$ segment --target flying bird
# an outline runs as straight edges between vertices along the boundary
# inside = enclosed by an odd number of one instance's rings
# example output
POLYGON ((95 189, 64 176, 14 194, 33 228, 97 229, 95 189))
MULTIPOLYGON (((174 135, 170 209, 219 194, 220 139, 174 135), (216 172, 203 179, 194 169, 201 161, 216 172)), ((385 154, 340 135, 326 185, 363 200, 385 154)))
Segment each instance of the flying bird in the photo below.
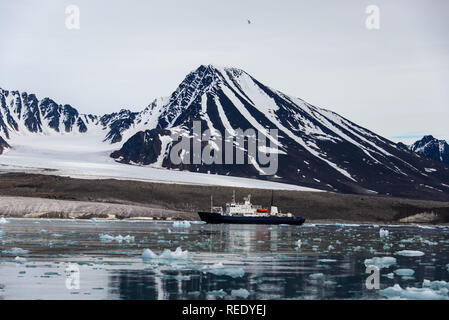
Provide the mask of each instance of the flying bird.
POLYGON ((247 20, 248 24, 251 24, 251 21, 249 20, 247 20))

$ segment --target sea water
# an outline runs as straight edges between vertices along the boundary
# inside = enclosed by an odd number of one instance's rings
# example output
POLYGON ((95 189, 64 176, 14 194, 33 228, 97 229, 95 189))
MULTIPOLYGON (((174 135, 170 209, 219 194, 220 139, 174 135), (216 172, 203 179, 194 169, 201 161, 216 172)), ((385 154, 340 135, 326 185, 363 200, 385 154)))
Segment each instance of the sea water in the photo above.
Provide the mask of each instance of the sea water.
POLYGON ((305 224, 301 226, 273 225, 218 225, 146 221, 29 219, 16 219, 6 218, 0 225, 0 299, 449 299, 449 228, 445 226, 429 226, 330 224, 305 224), (373 275, 366 269, 374 264, 378 269, 378 289, 366 285, 367 278, 373 275))

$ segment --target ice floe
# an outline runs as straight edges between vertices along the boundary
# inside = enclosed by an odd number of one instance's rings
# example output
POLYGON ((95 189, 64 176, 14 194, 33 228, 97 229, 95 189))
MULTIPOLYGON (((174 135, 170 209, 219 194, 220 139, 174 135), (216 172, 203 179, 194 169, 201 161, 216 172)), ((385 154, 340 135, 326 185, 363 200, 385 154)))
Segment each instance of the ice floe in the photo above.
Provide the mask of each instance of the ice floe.
POLYGON ((187 228, 191 226, 191 223, 188 221, 174 221, 173 223, 173 227, 182 228, 187 228))
POLYGON ((415 243, 420 242, 427 245, 437 245, 438 243, 439 242, 434 242, 426 239, 420 236, 414 236, 414 237, 406 239, 401 240, 402 243, 415 243))
POLYGON ((211 266, 207 266, 202 268, 201 271, 204 273, 209 273, 220 276, 228 276, 234 278, 236 278, 243 277, 245 273, 243 269, 243 268, 225 268, 221 262, 211 266))
POLYGON ((322 273, 313 273, 315 274, 311 274, 308 276, 312 279, 316 279, 315 280, 319 279, 323 279, 324 278, 324 274, 322 273))
POLYGON ((172 251, 168 249, 164 249, 164 251, 159 255, 158 255, 151 250, 149 249, 145 249, 142 254, 142 258, 144 261, 157 260, 164 260, 168 261, 175 260, 186 260, 190 259, 190 256, 188 250, 183 251, 179 246, 175 251, 172 251))
POLYGON ((381 228, 379 231, 379 234, 381 238, 388 237, 389 237, 389 231, 385 229, 381 228))
POLYGON ((422 288, 408 287, 404 289, 398 284, 379 291, 379 294, 390 299, 398 299, 421 300, 449 300, 448 290, 448 283, 444 281, 434 281, 424 280, 422 288))
POLYGON ((231 291, 231 295, 234 297, 246 299, 250 294, 248 290, 242 288, 242 289, 233 290, 231 291))
POLYGON ((189 223, 194 224, 206 224, 206 222, 202 221, 192 221, 189 223))
POLYGON ((411 269, 407 269, 406 268, 402 269, 398 269, 394 270, 394 273, 400 276, 412 276, 415 272, 415 271, 411 269))
POLYGON ((222 297, 227 296, 227 293, 222 289, 218 290, 213 290, 206 293, 209 295, 215 296, 219 297, 222 297))
POLYGON ((449 289, 449 282, 448 282, 441 280, 432 281, 425 279, 423 282, 423 287, 431 288, 431 289, 435 290, 439 290, 443 288, 449 289))
POLYGON ((298 248, 301 248, 302 242, 300 239, 298 240, 297 240, 296 244, 298 248))
POLYGON ((7 250, 3 250, 2 253, 5 254, 20 255, 24 255, 29 253, 29 251, 27 250, 15 247, 7 250))
POLYGON ((26 259, 22 257, 17 256, 14 258, 14 262, 21 264, 26 263, 27 261, 26 259))
POLYGON ((328 263, 337 262, 337 260, 335 259, 318 259, 319 262, 328 263))
POLYGON ((397 262, 396 258, 392 257, 374 257, 370 259, 366 259, 364 262, 365 266, 373 265, 376 266, 381 269, 383 268, 387 268, 397 263, 397 262))
POLYGON ((9 223, 4 217, 0 217, 0 224, 4 224, 9 223))
POLYGON ((101 241, 106 242, 110 242, 115 241, 119 243, 121 243, 124 241, 128 243, 136 241, 134 236, 127 235, 125 236, 120 235, 116 236, 112 236, 108 234, 101 234, 99 237, 101 241))
POLYGON ((424 254, 424 252, 415 250, 404 250, 396 252, 397 255, 413 257, 417 257, 425 255, 424 254))

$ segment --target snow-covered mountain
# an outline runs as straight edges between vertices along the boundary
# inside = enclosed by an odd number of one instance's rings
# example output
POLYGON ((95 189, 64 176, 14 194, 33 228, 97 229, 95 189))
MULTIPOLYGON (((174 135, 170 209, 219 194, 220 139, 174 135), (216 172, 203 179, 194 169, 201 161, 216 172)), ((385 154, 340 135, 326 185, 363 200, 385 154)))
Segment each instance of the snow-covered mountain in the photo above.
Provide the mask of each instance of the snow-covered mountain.
POLYGON ((408 147, 410 150, 424 156, 443 163, 449 166, 449 144, 444 140, 439 140, 430 135, 425 136, 408 147))
MULTIPOLYGON (((1 105, 0 112, 0 134, 7 142, 11 134, 57 134, 68 132, 83 134, 93 131, 100 132, 104 142, 117 147, 111 155, 118 163, 145 165, 207 173, 270 180, 332 191, 365 194, 379 194, 445 200, 449 200, 449 167, 420 156, 366 129, 331 111, 313 106, 302 100, 288 95, 264 85, 243 70, 203 65, 188 75, 170 97, 157 99, 141 112, 133 112, 126 110, 102 116, 84 115, 69 106, 60 106, 47 98, 39 102, 33 95, 0 92, 1 105), (236 129, 256 129, 263 132, 272 127, 279 130, 278 150, 279 168, 276 175, 259 175, 263 169, 258 161, 247 161, 244 165, 188 164, 172 165, 168 156, 173 145, 169 135, 175 131, 189 136, 193 120, 201 120, 203 131, 209 129, 224 136, 225 132, 233 134, 236 129)), ((247 145, 233 147, 244 148, 246 153, 247 145)), ((13 149, 15 144, 9 143, 13 149)))

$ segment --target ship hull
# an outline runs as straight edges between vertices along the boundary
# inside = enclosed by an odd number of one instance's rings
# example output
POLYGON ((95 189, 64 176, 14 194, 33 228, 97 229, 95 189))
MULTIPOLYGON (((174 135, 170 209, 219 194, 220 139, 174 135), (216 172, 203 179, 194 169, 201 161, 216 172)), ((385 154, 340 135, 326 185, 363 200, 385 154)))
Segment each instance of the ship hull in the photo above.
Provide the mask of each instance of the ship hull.
POLYGON ((199 217, 200 216, 201 220, 207 223, 216 224, 226 223, 227 224, 279 224, 298 225, 302 225, 305 221, 305 219, 301 217, 294 218, 282 217, 274 217, 270 216, 266 217, 255 217, 233 216, 225 216, 220 214, 207 212, 198 212, 199 217))

